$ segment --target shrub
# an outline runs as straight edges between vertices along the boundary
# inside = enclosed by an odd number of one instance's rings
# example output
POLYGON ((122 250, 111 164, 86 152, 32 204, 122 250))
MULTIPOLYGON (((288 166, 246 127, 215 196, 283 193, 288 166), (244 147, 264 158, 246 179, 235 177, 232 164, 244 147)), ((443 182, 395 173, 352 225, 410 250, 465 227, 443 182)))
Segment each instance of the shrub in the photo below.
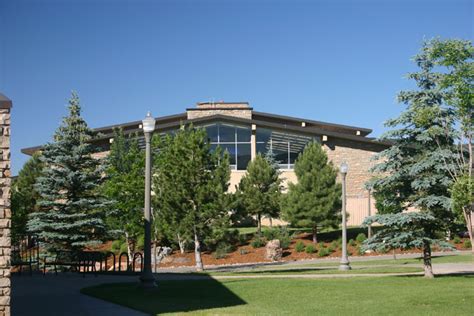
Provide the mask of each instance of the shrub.
POLYGON ((367 238, 365 234, 363 233, 359 233, 356 238, 356 241, 360 244, 364 242, 367 238))
POLYGON ((240 246, 247 244, 248 238, 246 234, 239 234, 238 239, 239 245, 242 245, 240 246))
POLYGON ((123 242, 120 247, 120 248, 119 252, 121 253, 126 252, 127 254, 128 250, 128 247, 126 242, 123 242))
POLYGON ((256 234, 255 233, 254 238, 251 242, 251 246, 254 248, 259 248, 264 246, 265 245, 265 241, 263 237, 262 239, 262 236, 258 234, 256 234))
POLYGON ((472 247, 472 244, 470 240, 468 239, 466 239, 463 244, 463 248, 466 249, 468 249, 472 247))
POLYGON ((360 256, 364 255, 365 253, 360 246, 358 247, 357 248, 357 254, 360 256))
POLYGON ((319 258, 320 257, 324 257, 329 255, 330 253, 328 249, 326 248, 321 248, 318 253, 319 258))
POLYGON ((213 255, 215 259, 221 259, 226 257, 228 253, 229 253, 232 251, 232 247, 230 244, 223 242, 222 242, 218 244, 215 251, 213 255))
POLYGON ((309 254, 311 254, 315 252, 316 250, 314 245, 312 244, 308 244, 305 248, 305 252, 309 254))
POLYGON ((453 239, 453 241, 456 245, 457 244, 461 243, 461 240, 459 236, 455 236, 453 239))
POLYGON ((112 243, 111 248, 111 252, 118 253, 120 250, 121 244, 122 246, 123 241, 119 240, 114 240, 112 243))
POLYGON ((352 239, 351 238, 348 242, 349 245, 354 247, 355 245, 356 247, 356 242, 352 239))
POLYGON ((140 235, 137 240, 136 248, 137 252, 139 250, 143 250, 144 248, 144 235, 140 235))
POLYGON ((292 238, 289 233, 286 227, 280 227, 278 228, 274 228, 268 229, 263 232, 264 236, 268 241, 276 239, 280 241, 280 245, 282 249, 288 249, 291 243, 292 238))
POLYGON ((330 245, 330 247, 328 248, 333 249, 333 251, 337 250, 339 247, 339 245, 337 241, 333 241, 330 245))
POLYGON ((335 252, 337 248, 336 247, 338 246, 333 243, 331 243, 327 249, 330 253, 335 252))
POLYGON ((298 252, 303 252, 305 250, 305 246, 303 242, 301 240, 297 242, 295 246, 295 250, 298 252))

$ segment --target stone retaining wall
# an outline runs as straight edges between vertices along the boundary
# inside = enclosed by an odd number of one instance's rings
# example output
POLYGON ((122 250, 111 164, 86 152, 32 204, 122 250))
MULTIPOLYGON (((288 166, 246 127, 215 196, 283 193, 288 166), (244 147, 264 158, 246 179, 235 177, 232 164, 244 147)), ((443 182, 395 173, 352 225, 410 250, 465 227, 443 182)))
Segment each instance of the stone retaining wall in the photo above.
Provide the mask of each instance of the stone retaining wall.
POLYGON ((10 293, 11 289, 10 276, 10 254, 11 250, 10 229, 11 225, 10 192, 11 181, 10 166, 10 111, 12 103, 9 99, 0 94, 0 182, 0 315, 10 315, 10 293))

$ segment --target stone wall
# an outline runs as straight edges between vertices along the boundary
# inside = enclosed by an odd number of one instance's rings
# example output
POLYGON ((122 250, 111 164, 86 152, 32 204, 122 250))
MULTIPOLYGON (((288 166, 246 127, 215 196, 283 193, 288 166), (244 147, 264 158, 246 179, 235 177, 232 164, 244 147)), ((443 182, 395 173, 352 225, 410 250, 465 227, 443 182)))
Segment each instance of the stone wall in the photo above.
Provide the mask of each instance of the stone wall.
POLYGON ((11 183, 10 164, 10 117, 11 101, 1 94, 0 95, 0 182, 0 268, 0 315, 10 315, 10 253, 11 249, 10 230, 11 225, 10 220, 11 216, 10 203, 10 187, 11 183))

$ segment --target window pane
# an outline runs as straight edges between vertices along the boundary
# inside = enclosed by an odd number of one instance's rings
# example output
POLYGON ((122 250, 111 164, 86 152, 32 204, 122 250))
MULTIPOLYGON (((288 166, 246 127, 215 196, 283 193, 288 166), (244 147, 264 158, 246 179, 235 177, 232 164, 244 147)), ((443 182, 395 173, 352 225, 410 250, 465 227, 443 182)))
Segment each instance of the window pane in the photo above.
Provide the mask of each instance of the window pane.
POLYGON ((217 124, 213 124, 215 125, 210 125, 205 127, 208 137, 209 141, 212 142, 217 142, 218 140, 218 129, 217 124))
POLYGON ((235 145, 233 144, 220 144, 219 146, 221 147, 223 152, 227 151, 229 153, 230 163, 232 165, 236 165, 236 154, 235 145))
POLYGON ((288 168, 288 143, 286 142, 272 142, 272 149, 274 157, 277 163, 281 165, 280 167, 283 168, 288 168))
POLYGON ((267 129, 259 128, 257 126, 256 135, 256 139, 257 143, 264 142, 262 143, 266 143, 269 142, 272 133, 271 130, 267 129))
POLYGON ((235 128, 234 126, 224 125, 220 125, 219 128, 219 141, 220 143, 225 142, 235 142, 235 128))
POLYGON ((240 142, 250 142, 251 136, 251 130, 250 128, 240 127, 236 127, 237 135, 237 141, 240 142))
POLYGON ((249 144, 238 144, 237 147, 237 170, 244 170, 248 167, 247 166, 251 159, 251 145, 249 144))

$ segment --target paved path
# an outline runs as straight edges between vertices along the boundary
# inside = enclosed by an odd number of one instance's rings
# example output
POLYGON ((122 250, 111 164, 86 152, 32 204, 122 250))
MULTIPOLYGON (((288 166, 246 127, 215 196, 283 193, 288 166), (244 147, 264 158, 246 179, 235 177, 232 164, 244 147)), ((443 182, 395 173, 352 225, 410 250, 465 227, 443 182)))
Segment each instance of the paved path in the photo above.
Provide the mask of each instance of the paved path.
MULTIPOLYGON (((145 314, 117 305, 80 294, 80 288, 105 283, 128 282, 136 282, 139 278, 135 276, 122 276, 100 275, 96 277, 89 275, 84 278, 78 274, 67 273, 58 275, 35 275, 31 277, 26 274, 22 276, 14 275, 12 279, 12 315, 19 316, 28 315, 48 316, 63 315, 80 316, 97 315, 106 316, 110 315, 117 316, 137 316, 145 314)), ((227 275, 213 276, 213 278, 220 279, 249 278, 309 278, 313 279, 320 278, 377 277, 399 275, 422 274, 420 273, 361 274, 306 274, 302 274, 254 275, 227 275)), ((474 263, 444 263, 432 265, 436 274, 474 273, 474 263)), ((208 279, 210 276, 173 273, 174 274, 158 273, 158 280, 187 280, 208 279)), ((325 262, 321 260, 306 261, 281 264, 286 267, 296 269, 302 264, 325 262)), ((410 266, 421 267, 421 264, 399 265, 405 267, 410 266)), ((404 255, 403 258, 416 257, 420 255, 419 254, 411 256, 404 255)), ((234 267, 228 270, 240 270, 243 267, 234 267)), ((382 257, 373 260, 390 258, 392 256, 382 257)), ((334 265, 325 267, 334 269, 334 265)), ((327 260, 328 264, 335 260, 327 260)), ((317 269, 325 268, 321 266, 317 269)), ((365 256, 364 260, 369 259, 365 256)))
POLYGON ((15 316, 29 316, 33 315, 42 316, 54 316, 59 315, 76 316, 88 316, 97 315, 106 316, 110 315, 117 316, 142 316, 146 314, 84 295, 79 292, 81 288, 103 283, 126 282, 130 282, 137 281, 137 277, 119 276, 102 276, 95 277, 90 275, 85 278, 76 274, 67 273, 69 274, 51 275, 44 276, 35 274, 31 277, 27 275, 18 276, 16 275, 12 277, 12 305, 11 314, 15 316))

